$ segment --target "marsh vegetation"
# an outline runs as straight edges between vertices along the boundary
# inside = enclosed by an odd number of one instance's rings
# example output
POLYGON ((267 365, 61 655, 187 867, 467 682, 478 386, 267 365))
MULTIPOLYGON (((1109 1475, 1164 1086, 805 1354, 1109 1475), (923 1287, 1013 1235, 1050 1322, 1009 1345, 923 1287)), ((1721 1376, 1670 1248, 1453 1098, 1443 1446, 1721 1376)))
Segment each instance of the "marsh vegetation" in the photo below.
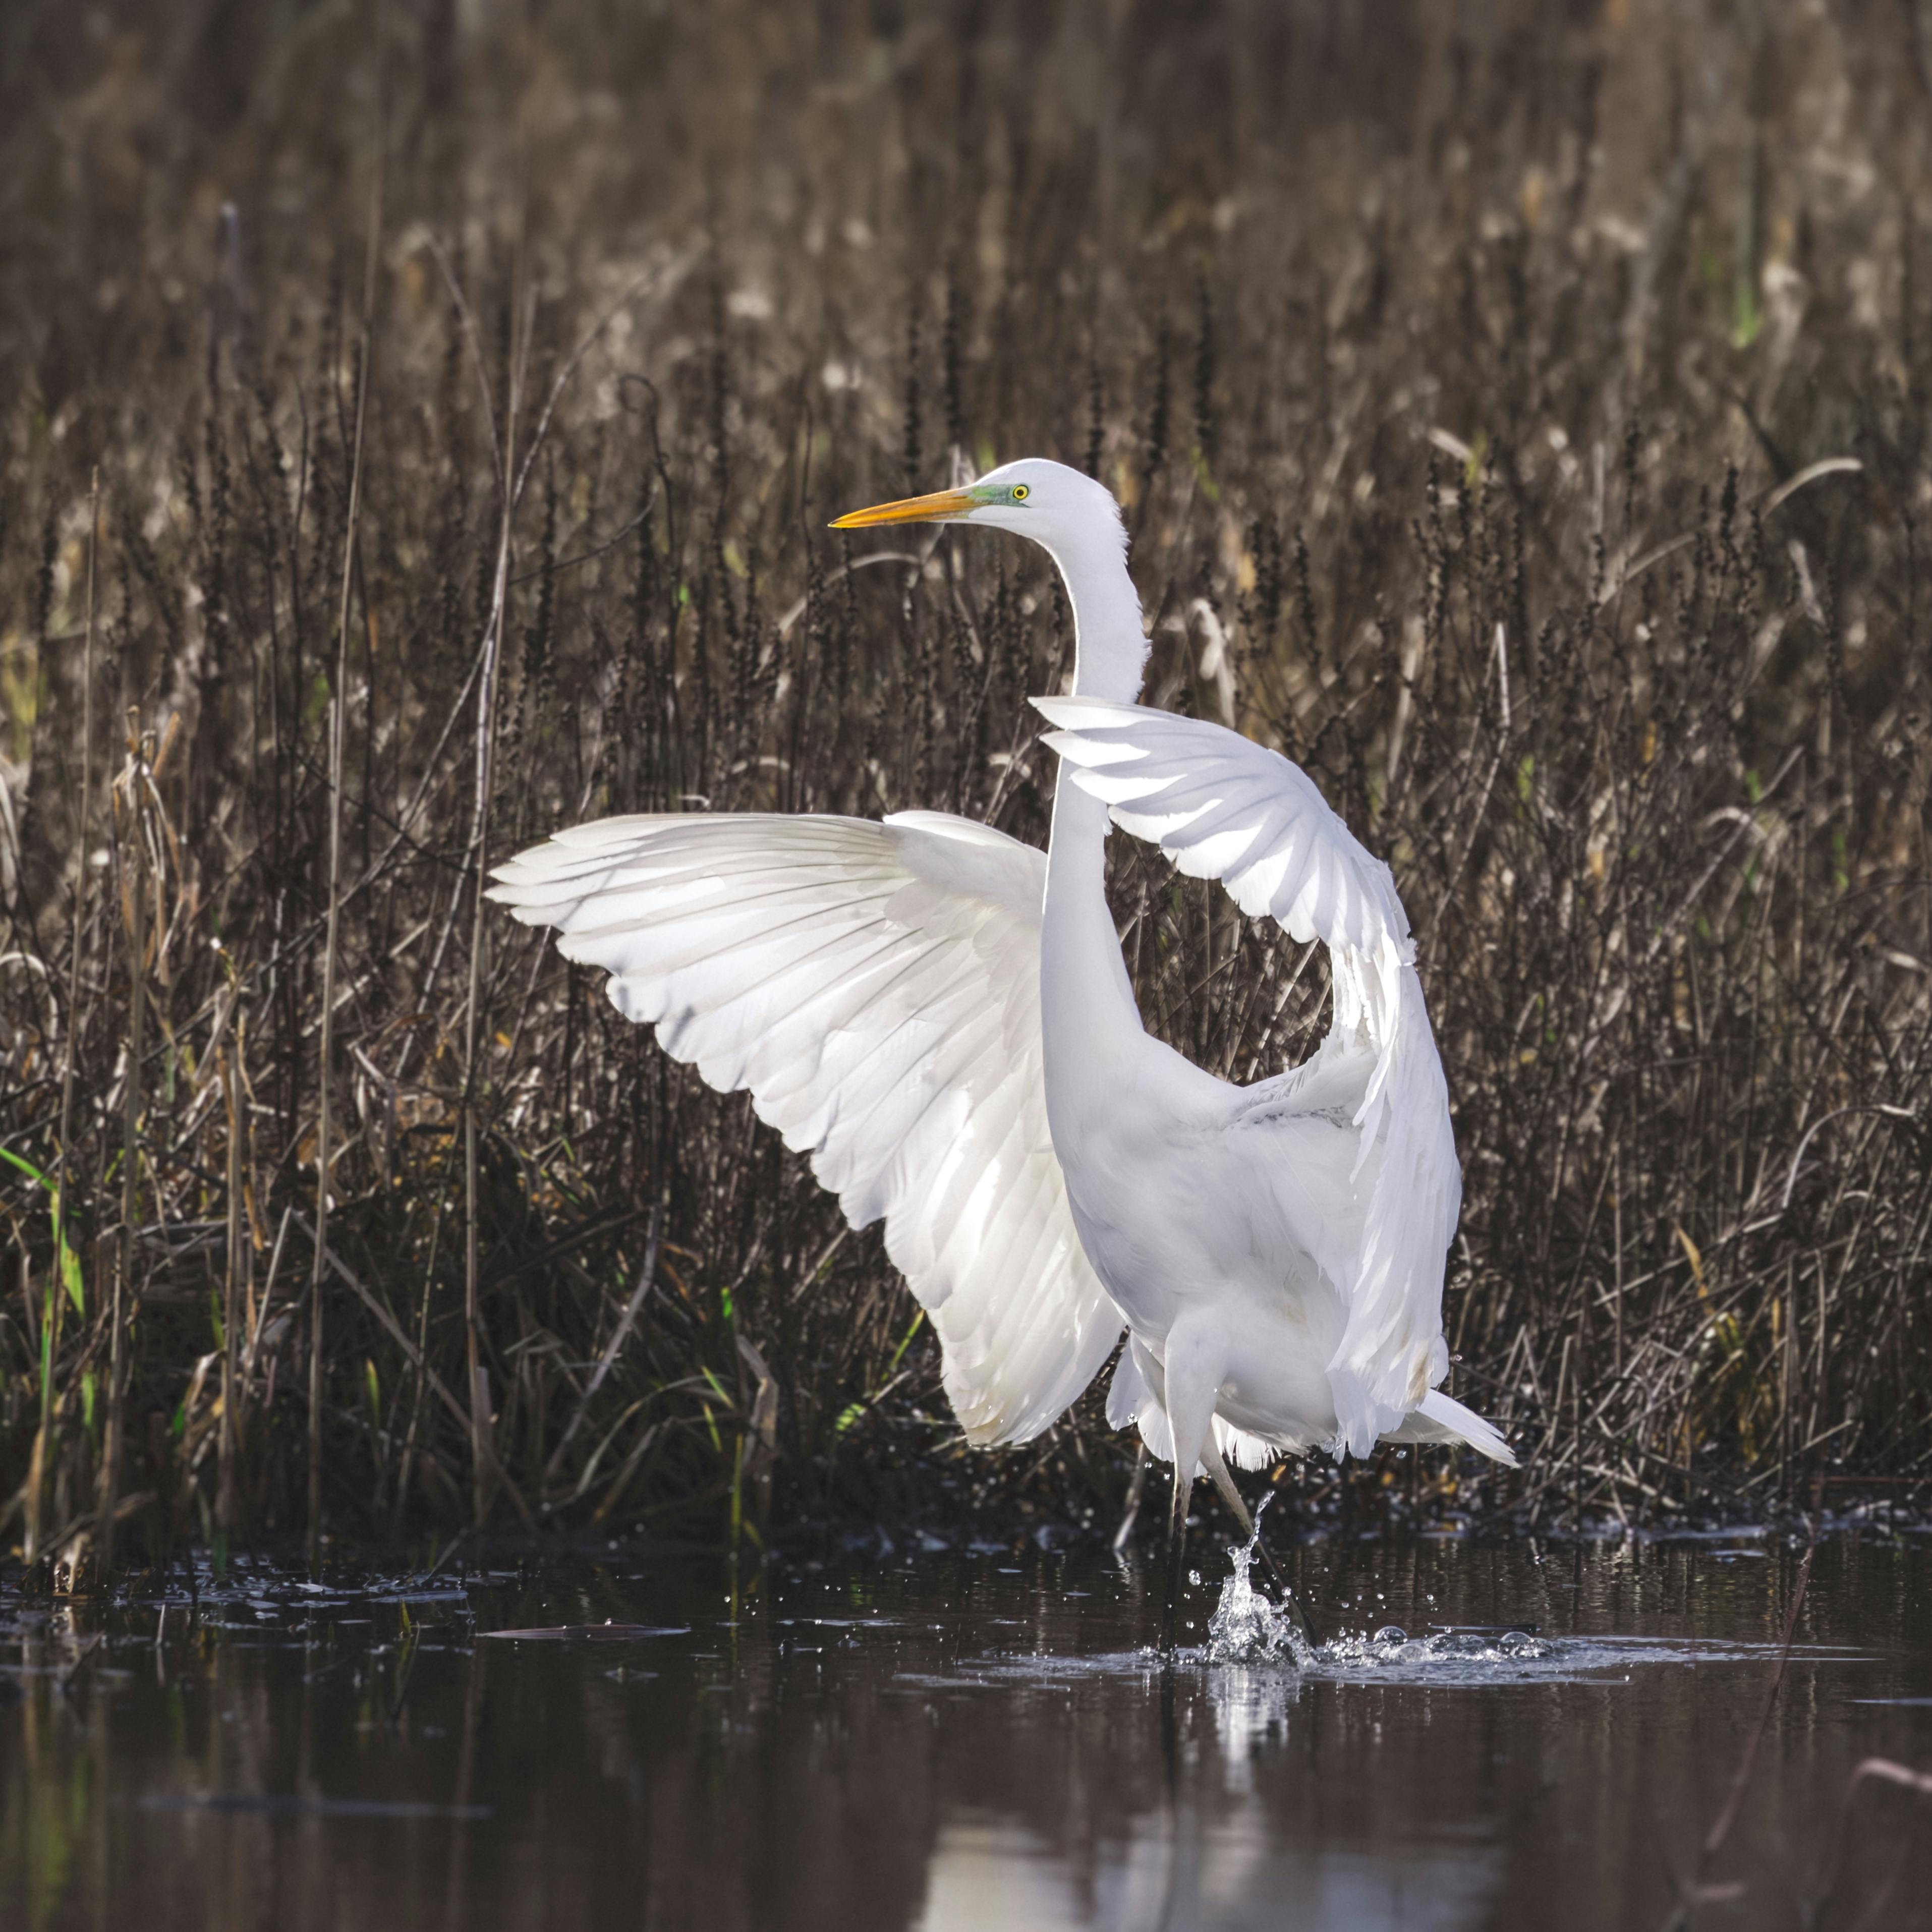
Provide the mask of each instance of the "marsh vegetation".
MULTIPOLYGON (((832 514, 1031 452, 1082 464, 1120 496, 1155 640, 1150 700, 1216 716, 1297 758, 1396 876, 1417 931, 1467 1180, 1446 1300, 1456 1394, 1510 1430, 1526 1467, 1480 1478, 1442 1457, 1287 1473, 1303 1506, 1669 1520, 1744 1492, 1755 1510, 1828 1474, 1927 1478, 1932 925, 1926 842, 1932 692, 1932 34, 1919 8, 1502 4, 1458 28, 1427 8, 398 4, 17 9, 7 23, 0 224, 0 1461, 9 1540, 69 1580, 197 1540, 532 1526, 716 1544, 812 1517, 955 1516, 976 1506, 1110 1522, 1132 1462, 1090 1400, 1038 1443, 989 1460, 953 1441, 930 1343, 874 1232, 849 1234, 802 1160, 618 1019, 592 980, 477 900, 483 869, 560 824, 615 811, 953 809, 1042 841, 1054 774, 1024 699, 1059 687, 1070 640, 1045 561, 955 536, 873 546, 826 533, 832 514)), ((1233 1078, 1276 1070, 1319 1036, 1325 969, 1123 840, 1112 862, 1123 940, 1150 1026, 1233 1078)))

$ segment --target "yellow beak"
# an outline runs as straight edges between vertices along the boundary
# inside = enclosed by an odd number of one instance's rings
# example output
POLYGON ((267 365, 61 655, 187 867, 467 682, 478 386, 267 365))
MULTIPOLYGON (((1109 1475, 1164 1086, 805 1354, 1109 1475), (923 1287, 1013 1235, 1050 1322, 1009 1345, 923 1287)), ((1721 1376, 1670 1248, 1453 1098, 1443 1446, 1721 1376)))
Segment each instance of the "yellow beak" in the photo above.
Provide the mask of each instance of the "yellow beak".
POLYGON ((835 520, 829 526, 835 530, 901 523, 945 520, 963 515, 976 506, 976 500, 966 490, 956 489, 893 501, 854 512, 835 520))

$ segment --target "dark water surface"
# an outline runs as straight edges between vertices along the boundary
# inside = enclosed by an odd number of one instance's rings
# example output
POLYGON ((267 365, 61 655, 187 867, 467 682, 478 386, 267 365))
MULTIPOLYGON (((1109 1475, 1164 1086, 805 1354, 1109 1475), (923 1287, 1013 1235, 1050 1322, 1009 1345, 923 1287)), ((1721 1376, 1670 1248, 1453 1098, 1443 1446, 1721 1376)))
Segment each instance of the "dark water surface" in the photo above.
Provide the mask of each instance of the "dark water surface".
MULTIPOLYGON (((1311 1544, 1289 1558, 1332 1640, 1315 1666, 1157 1660, 1158 1577, 1092 1551, 896 1553, 756 1572, 638 1560, 431 1579, 238 1568, 113 1610, 0 1598, 0 1924, 16 1927, 544 1928, 865 1928, 1664 1927, 1681 1885, 1706 1887, 1698 1925, 1792 1926, 1839 1867, 1816 1924, 1932 1926, 1932 1802, 1868 1786, 1845 1813, 1847 1779, 1870 1754, 1932 1767, 1932 1537, 1865 1532, 1821 1543, 1789 1665, 1733 1828, 1700 1874, 1698 1846, 1722 1809, 1766 1701, 1802 1553, 1778 1535, 1571 1546, 1433 1539, 1311 1544), (1424 1639, 1437 1626, 1520 1622, 1541 1634, 1424 1639), (488 1636, 606 1622, 586 1637, 488 1636)), ((1190 1610, 1202 1634, 1227 1559, 1204 1539, 1190 1610)))

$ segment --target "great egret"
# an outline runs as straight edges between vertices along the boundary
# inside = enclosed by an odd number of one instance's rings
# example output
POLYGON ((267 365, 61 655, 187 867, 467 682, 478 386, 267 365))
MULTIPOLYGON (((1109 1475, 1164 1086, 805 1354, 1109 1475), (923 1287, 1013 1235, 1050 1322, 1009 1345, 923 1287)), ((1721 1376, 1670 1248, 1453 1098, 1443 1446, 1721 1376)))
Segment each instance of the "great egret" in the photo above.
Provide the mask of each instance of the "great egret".
POLYGON ((887 1252, 929 1314, 943 1348, 944 1386, 968 1438, 988 1445, 1035 1436, 1077 1397, 1126 1334, 1106 1411, 1172 1468, 1168 1631, 1171 1636, 1192 1480, 1204 1470, 1247 1533, 1252 1520, 1229 1474, 1321 1446, 1364 1456, 1378 1441, 1464 1442, 1503 1463, 1515 1459, 1496 1430, 1437 1388, 1448 1370, 1440 1294, 1461 1192, 1446 1089, 1395 884, 1293 764, 1220 726, 1138 706, 1148 649, 1118 505, 1103 486, 1056 462, 1027 458, 964 487, 854 512, 832 527, 953 520, 1018 532, 1048 550, 1072 601, 1077 652, 1072 695, 1035 699, 1063 764, 1046 854, 952 814, 909 811, 877 822, 821 815, 673 814, 616 818, 566 830, 497 869, 493 895, 526 922, 556 926, 565 956, 607 970, 610 999, 719 1090, 749 1090, 755 1111, 812 1163, 856 1227, 884 1216, 887 1252), (1144 1030, 1102 887, 1109 818, 1303 941, 1324 940, 1332 968, 1332 1024, 1317 1052, 1289 1072, 1241 1088, 1210 1076, 1144 1030))

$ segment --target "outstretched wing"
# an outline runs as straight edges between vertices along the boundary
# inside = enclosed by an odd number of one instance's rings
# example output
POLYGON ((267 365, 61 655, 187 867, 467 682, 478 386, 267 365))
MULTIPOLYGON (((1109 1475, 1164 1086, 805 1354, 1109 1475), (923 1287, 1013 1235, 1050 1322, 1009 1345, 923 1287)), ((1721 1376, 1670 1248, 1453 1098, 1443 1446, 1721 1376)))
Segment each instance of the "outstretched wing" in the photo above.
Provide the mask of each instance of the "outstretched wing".
MULTIPOLYGON (((1347 1304, 1344 1332, 1327 1368, 1344 1447, 1366 1456, 1378 1436, 1400 1427, 1448 1370, 1440 1308, 1445 1254, 1460 1208, 1461 1184, 1444 1078, 1416 973, 1408 924, 1388 866, 1364 849, 1303 771, 1278 754, 1215 724, 1132 705, 1073 698, 1034 700, 1057 729, 1046 740, 1067 762, 1073 782, 1108 804, 1123 829, 1160 846, 1187 874, 1219 879, 1246 914, 1271 916, 1300 943, 1319 938, 1330 950, 1334 1012, 1323 1056, 1342 1050, 1371 1055, 1352 1118, 1361 1137, 1354 1166, 1370 1186, 1352 1263, 1322 1256, 1347 1304)), ((1315 1101, 1332 1083, 1292 1078, 1315 1101)))
POLYGON ((967 1435, 978 1444, 1022 1442, 1039 1433, 1078 1396, 1112 1350, 1124 1323, 1082 1250, 1049 1136, 1044 1100, 1039 988, 1045 854, 987 828, 944 814, 910 813, 877 822, 823 816, 670 815, 614 818, 567 830, 496 869, 491 895, 526 923, 556 926, 565 956, 609 971, 608 995, 628 1018, 656 1024, 660 1044, 720 1091, 749 1089, 756 1112, 811 1161, 855 1227, 885 1217, 887 1252, 929 1314, 943 1345, 945 1388, 967 1435))

